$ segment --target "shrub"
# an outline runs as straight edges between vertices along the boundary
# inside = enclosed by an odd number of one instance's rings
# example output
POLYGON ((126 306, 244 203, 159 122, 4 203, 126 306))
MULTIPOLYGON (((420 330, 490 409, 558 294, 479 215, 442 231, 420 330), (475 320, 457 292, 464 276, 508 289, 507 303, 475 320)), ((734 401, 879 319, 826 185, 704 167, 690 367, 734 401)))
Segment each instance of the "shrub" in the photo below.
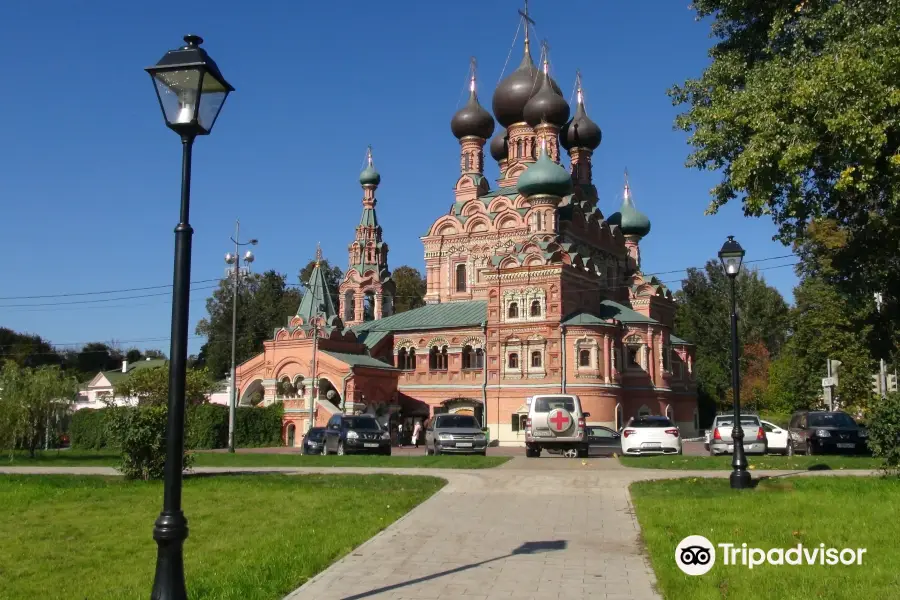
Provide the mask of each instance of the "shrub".
POLYGON ((867 419, 869 423, 868 431, 869 441, 869 446, 874 455, 882 459, 883 463, 882 467, 887 471, 896 473, 900 468, 900 393, 889 393, 886 398, 874 402, 867 419))
MULTIPOLYGON (((283 406, 280 402, 263 408, 255 407, 241 407, 237 409, 235 422, 235 445, 239 447, 270 447, 283 445, 282 434, 283 406)), ((226 433, 227 431, 227 409, 226 411, 226 433)))
POLYGON ((189 449, 206 449, 223 448, 227 446, 228 428, 228 407, 217 404, 202 404, 188 407, 186 418, 186 432, 185 447, 189 449))
POLYGON ((75 412, 72 416, 69 428, 71 447, 75 449, 99 450, 113 446, 113 442, 109 437, 106 420, 109 409, 83 409, 75 412))
MULTIPOLYGON (((166 442, 167 406, 120 407, 108 409, 107 421, 111 437, 117 441, 122 453, 119 469, 127 479, 137 479, 146 480, 163 478, 166 455, 166 442)), ((189 468, 194 458, 185 451, 183 458, 183 469, 189 468)))

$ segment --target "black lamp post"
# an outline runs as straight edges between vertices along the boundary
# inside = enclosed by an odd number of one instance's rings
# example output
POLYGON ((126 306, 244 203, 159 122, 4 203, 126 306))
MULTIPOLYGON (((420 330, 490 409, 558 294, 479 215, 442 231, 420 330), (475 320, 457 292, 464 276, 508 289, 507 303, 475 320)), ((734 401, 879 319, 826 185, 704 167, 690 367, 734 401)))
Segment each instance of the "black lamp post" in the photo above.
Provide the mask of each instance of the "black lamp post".
POLYGON ((184 434, 185 388, 189 307, 192 229, 189 222, 190 185, 192 145, 196 136, 209 134, 228 94, 234 89, 224 79, 215 63, 200 46, 203 41, 198 35, 186 35, 184 47, 168 51, 157 64, 146 69, 153 81, 166 125, 181 136, 183 148, 182 181, 180 220, 175 230, 175 249, 167 429, 163 508, 155 523, 153 536, 159 546, 151 600, 183 600, 187 599, 183 565, 183 544, 188 534, 187 521, 181 509, 184 434))
POLYGON ((740 271, 743 258, 745 254, 743 249, 733 236, 729 236, 718 254, 725 271, 731 282, 731 323, 732 345, 732 380, 733 392, 734 422, 732 434, 734 448, 730 481, 731 488, 738 489, 744 489, 751 487, 751 476, 747 469, 748 465, 743 446, 744 433, 740 418, 740 394, 739 349, 737 323, 735 281, 740 271))

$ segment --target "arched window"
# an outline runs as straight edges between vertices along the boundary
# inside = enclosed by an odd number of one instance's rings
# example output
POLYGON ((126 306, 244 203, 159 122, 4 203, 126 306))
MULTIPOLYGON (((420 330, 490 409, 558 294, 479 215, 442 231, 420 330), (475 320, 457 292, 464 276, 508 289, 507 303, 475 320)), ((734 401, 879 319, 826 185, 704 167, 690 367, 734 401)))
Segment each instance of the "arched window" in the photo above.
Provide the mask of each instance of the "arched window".
POLYGON ((591 367, 591 354, 590 350, 582 349, 579 353, 579 366, 584 367, 591 367))
POLYGON ((355 321, 355 292, 349 289, 344 295, 344 321, 355 321))
POLYGON ((464 158, 464 169, 467 173, 470 169, 470 155, 465 153, 464 158))
POLYGON ((512 319, 519 317, 518 304, 517 302, 511 302, 508 307, 508 318, 512 319))
POLYGON ((407 362, 404 370, 416 370, 416 353, 414 348, 410 348, 407 355, 407 362))
POLYGON ((447 346, 440 347, 436 346, 432 346, 429 353, 429 366, 431 370, 438 371, 446 371, 448 363, 448 353, 447 346))
POLYGON ((519 366, 518 353, 509 353, 508 358, 507 365, 509 369, 517 369, 519 366))
POLYGON ((465 292, 467 288, 466 265, 461 263, 456 266, 456 292, 465 292))
POLYGON ((400 369, 405 369, 407 362, 407 350, 404 348, 402 348, 398 351, 396 363, 396 367, 400 369))
POLYGON ((531 367, 536 368, 540 368, 542 365, 542 355, 540 351, 532 351, 531 356, 531 367))
POLYGON ((519 139, 516 144, 516 158, 517 158, 521 159, 524 155, 523 148, 523 140, 519 139))
POLYGON ((474 368, 480 369, 484 369, 484 351, 480 348, 476 348, 474 356, 474 368))
POLYGON ((536 299, 531 302, 530 309, 530 317, 541 317, 541 304, 539 300, 536 299))
POLYGON ((474 368, 473 361, 474 354, 473 349, 471 345, 465 345, 462 350, 462 369, 469 369, 474 368))

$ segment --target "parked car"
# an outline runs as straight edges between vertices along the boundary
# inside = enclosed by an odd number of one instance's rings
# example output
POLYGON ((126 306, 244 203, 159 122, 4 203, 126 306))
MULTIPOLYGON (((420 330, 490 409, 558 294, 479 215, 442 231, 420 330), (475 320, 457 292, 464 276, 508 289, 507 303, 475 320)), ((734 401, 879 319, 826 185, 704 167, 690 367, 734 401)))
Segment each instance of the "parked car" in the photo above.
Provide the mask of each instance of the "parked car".
POLYGON ((846 413, 838 411, 798 411, 792 417, 789 428, 790 440, 788 447, 788 454, 803 453, 808 455, 832 452, 851 454, 862 453, 868 451, 868 432, 862 428, 846 413))
POLYGON ((324 427, 312 427, 304 436, 301 445, 302 454, 308 455, 321 454, 323 451, 326 428, 324 427))
POLYGON ((681 438, 679 430, 670 419, 664 416, 647 415, 630 419, 622 431, 621 438, 622 455, 665 454, 681 454, 682 450, 681 438))
MULTIPOLYGON (((711 456, 722 454, 733 454, 734 446, 732 435, 735 417, 731 414, 722 414, 715 417, 712 426, 712 433, 710 437, 709 450, 711 456)), ((765 431, 758 416, 743 414, 740 417, 740 424, 744 434, 743 446, 745 454, 753 454, 762 455, 766 454, 768 447, 765 431)))
MULTIPOLYGON (((611 456, 615 454, 621 453, 621 434, 609 428, 602 426, 594 426, 586 425, 587 453, 588 456, 611 456)), ((549 454, 564 454, 564 450, 557 448, 547 448, 549 454)))
POLYGON ((438 455, 446 453, 463 454, 475 454, 486 455, 487 439, 485 432, 480 423, 475 417, 470 415, 440 414, 429 419, 425 426, 425 449, 426 455, 438 455))
POLYGON ((590 414, 582 411, 580 399, 576 395, 557 394, 553 395, 539 395, 531 397, 526 400, 529 410, 525 425, 526 457, 538 457, 544 449, 560 450, 567 457, 586 457, 588 452, 588 446, 585 434, 585 420, 590 414))
POLYGON ((770 453, 788 455, 788 446, 789 434, 787 430, 776 425, 768 421, 760 420, 765 433, 767 444, 767 451, 770 453))
POLYGON ((391 455, 391 442, 390 433, 382 427, 374 417, 369 415, 350 416, 338 414, 331 417, 326 426, 325 437, 321 454, 326 455, 333 453, 340 455, 360 453, 391 455))

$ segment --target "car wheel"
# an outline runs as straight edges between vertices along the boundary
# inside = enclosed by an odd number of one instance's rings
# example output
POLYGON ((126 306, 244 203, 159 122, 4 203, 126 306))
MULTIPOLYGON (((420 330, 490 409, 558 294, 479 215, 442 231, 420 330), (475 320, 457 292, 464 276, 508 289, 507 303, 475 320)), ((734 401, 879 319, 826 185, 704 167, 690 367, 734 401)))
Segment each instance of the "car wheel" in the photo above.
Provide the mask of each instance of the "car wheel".
POLYGON ((328 451, 327 447, 323 441, 321 452, 322 457, 323 456, 327 456, 328 455, 328 451))
POLYGON ((432 455, 432 451, 426 444, 425 449, 425 456, 430 456, 432 455))
POLYGON ((577 450, 577 457, 580 458, 586 458, 589 456, 589 452, 587 447, 582 447, 577 450))
POLYGON ((788 442, 785 452, 785 455, 789 457, 793 457, 794 455, 793 443, 792 442, 788 442))
POLYGON ((343 442, 340 442, 337 449, 337 455, 341 456, 345 455, 345 450, 343 442))
POLYGON ((567 458, 574 458, 578 457, 579 453, 578 449, 576 448, 566 448, 563 452, 563 456, 567 458))
POLYGON ((814 445, 807 441, 806 446, 806 452, 805 452, 807 456, 812 456, 816 454, 815 448, 814 445))
POLYGON ((435 456, 440 456, 441 454, 441 452, 439 448, 438 448, 436 444, 433 448, 432 454, 435 456))
POLYGON ((487 456, 487 451, 485 450, 480 452, 479 451, 479 455, 485 457, 487 456))

